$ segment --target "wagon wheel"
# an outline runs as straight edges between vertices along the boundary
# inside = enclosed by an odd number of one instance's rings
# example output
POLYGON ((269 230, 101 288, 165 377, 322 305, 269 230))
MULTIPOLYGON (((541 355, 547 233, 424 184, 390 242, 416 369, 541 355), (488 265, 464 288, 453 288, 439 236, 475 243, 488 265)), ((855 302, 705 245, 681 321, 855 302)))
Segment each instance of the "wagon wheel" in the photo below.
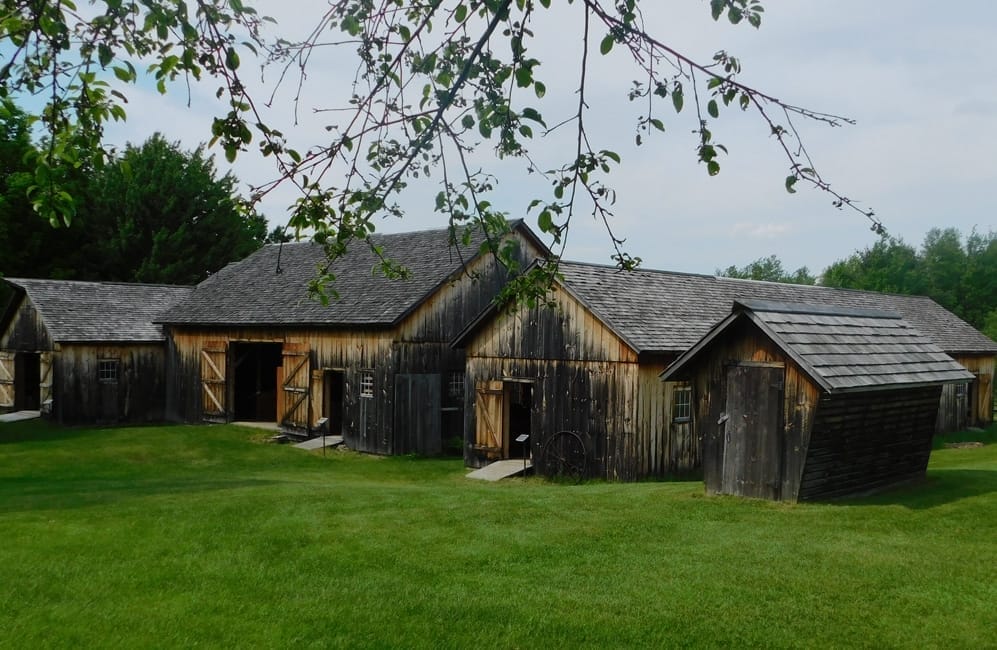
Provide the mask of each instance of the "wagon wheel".
POLYGON ((577 483, 586 478, 587 459, 584 442, 580 435, 571 431, 560 431, 551 436, 543 445, 541 468, 542 473, 549 478, 562 479, 570 479, 577 483))

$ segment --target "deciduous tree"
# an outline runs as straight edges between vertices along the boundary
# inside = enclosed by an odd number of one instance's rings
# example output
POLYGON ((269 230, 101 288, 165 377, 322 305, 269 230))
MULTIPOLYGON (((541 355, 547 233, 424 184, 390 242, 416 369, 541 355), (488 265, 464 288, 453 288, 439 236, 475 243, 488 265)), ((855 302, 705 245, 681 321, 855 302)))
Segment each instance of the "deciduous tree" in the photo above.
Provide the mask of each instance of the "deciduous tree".
MULTIPOLYGON (((491 201, 497 173, 470 161, 472 150, 490 146, 498 158, 520 159, 527 170, 545 175, 550 191, 526 200, 539 229, 563 244, 574 216, 586 212, 605 224, 616 264, 625 269, 638 265, 612 231, 614 193, 607 175, 621 160, 612 143, 599 143, 588 128, 590 58, 619 52, 631 65, 624 75, 635 80, 622 101, 630 104, 638 144, 675 122, 696 133, 695 159, 710 176, 719 173, 726 148, 716 127, 723 111, 754 112, 786 157, 785 190, 807 183, 829 194, 835 206, 855 209, 870 219, 874 231, 883 230, 872 211, 860 208, 821 178, 800 135, 801 121, 837 126, 850 120, 791 104, 741 82, 742 61, 724 50, 705 61, 697 60, 671 46, 646 24, 644 10, 653 5, 639 0, 569 0, 556 6, 549 0, 447 0, 419 3, 396 0, 334 0, 317 12, 314 31, 300 43, 266 37, 266 20, 243 0, 95 0, 95 12, 81 13, 71 1, 6 0, 0 22, 0 38, 9 53, 0 70, 0 101, 30 94, 45 98, 45 107, 33 116, 48 131, 48 144, 37 159, 28 193, 36 209, 54 222, 70 222, 75 210, 71 195, 59 185, 59 169, 81 165, 87 155, 97 167, 108 157, 101 146, 104 124, 126 118, 124 87, 140 78, 144 68, 163 93, 172 81, 213 78, 226 105, 211 125, 213 137, 231 160, 254 145, 275 162, 275 180, 256 189, 258 197, 280 184, 294 184, 300 197, 289 221, 294 229, 312 232, 334 258, 353 239, 366 239, 379 215, 404 213, 398 195, 410 182, 432 175, 439 186, 434 206, 454 227, 472 223, 486 231, 491 250, 510 264, 497 244, 510 208, 491 201), (315 50, 337 45, 355 50, 358 64, 350 103, 318 108, 331 114, 328 140, 300 150, 289 146, 283 133, 263 117, 261 98, 253 96, 243 78, 242 58, 257 55, 276 65, 277 84, 305 78, 315 50), (544 67, 533 51, 539 39, 564 39, 562 31, 537 31, 536 15, 556 10, 578 14, 575 108, 566 115, 544 114, 544 67), (540 165, 530 156, 534 139, 570 128, 574 143, 561 160, 540 165)), ((759 28, 765 15, 759 0, 709 0, 712 18, 759 28)), ((554 273, 553 264, 510 290, 528 292, 554 273)), ((391 275, 404 272, 385 258, 382 271, 391 275)))

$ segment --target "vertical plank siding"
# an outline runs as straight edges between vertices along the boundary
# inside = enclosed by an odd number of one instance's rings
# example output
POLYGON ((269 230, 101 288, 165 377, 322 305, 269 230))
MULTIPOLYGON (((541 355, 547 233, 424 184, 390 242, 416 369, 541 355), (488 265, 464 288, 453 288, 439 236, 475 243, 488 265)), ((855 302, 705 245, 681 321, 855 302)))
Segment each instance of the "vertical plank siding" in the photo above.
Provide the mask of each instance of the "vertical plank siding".
POLYGON ((89 422, 109 423, 143 421, 160 421, 165 419, 166 379, 163 344, 63 344, 52 358, 53 385, 52 390, 53 414, 59 421, 76 423, 89 422), (101 359, 115 359, 119 361, 117 382, 103 382, 98 379, 98 364, 101 359))
POLYGON ((666 385, 657 377, 670 360, 656 357, 639 358, 636 352, 568 293, 559 291, 554 294, 555 306, 522 307, 495 316, 467 345, 467 387, 465 398, 465 462, 470 466, 480 467, 490 459, 479 439, 484 429, 477 420, 480 406, 474 387, 512 379, 533 382, 530 446, 534 457, 539 457, 548 439, 562 431, 576 432, 584 440, 589 475, 616 480, 634 480, 645 477, 660 477, 696 469, 699 464, 699 447, 689 425, 672 425, 666 385))
POLYGON ((870 492, 923 477, 929 459, 941 386, 822 396, 809 442, 809 448, 797 495, 800 500, 826 499, 870 492))

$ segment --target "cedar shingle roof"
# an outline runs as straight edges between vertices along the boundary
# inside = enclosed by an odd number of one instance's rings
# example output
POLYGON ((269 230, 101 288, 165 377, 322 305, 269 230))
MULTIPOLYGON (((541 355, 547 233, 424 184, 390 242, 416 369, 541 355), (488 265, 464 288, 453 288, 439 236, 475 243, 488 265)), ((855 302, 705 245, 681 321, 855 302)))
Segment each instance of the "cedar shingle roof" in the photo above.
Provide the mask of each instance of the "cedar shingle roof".
POLYGON ((194 287, 127 283, 6 278, 10 284, 23 290, 41 317, 53 342, 132 342, 163 341, 165 337, 161 327, 152 321, 163 311, 188 296, 194 287))
POLYGON ((764 300, 850 308, 888 310, 896 312, 947 353, 997 354, 996 343, 927 297, 902 295, 814 286, 795 285, 651 270, 624 272, 613 267, 561 261, 560 267, 565 288, 638 352, 680 353, 691 347, 717 323, 729 315, 734 301, 764 300))
MULTIPOLYGON (((329 287, 339 293, 339 299, 331 296, 327 306, 309 296, 308 283, 316 277, 318 266, 326 261, 321 245, 309 242, 267 245, 240 262, 232 263, 198 285, 187 300, 162 314, 157 321, 174 324, 230 325, 392 325, 400 320, 477 256, 484 238, 476 228, 468 246, 451 247, 448 228, 405 233, 372 235, 372 242, 382 248, 386 257, 410 270, 410 278, 388 279, 376 269, 380 262, 364 241, 353 241, 347 254, 337 259, 330 268, 336 279, 329 287), (277 273, 278 255, 281 272, 277 273)), ((514 221, 509 226, 543 248, 542 244, 522 221, 514 221)))
POLYGON ((973 380, 973 375, 897 314, 891 312, 763 301, 746 301, 734 304, 734 312, 679 358, 662 376, 666 379, 674 375, 712 341, 742 317, 751 320, 791 357, 820 385, 829 392, 851 391, 966 381, 973 380))

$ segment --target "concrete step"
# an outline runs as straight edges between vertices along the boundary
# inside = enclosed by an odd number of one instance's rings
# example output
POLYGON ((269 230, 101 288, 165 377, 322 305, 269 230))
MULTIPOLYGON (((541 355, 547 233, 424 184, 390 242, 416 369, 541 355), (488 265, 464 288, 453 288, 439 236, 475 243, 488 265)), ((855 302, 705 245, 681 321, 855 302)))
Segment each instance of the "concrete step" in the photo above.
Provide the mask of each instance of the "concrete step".
POLYGON ((35 419, 40 417, 40 411, 34 410, 29 411, 25 410, 23 411, 18 411, 0 415, 0 422, 15 422, 25 420, 35 419))
MULTIPOLYGON (((473 471, 467 474, 467 478, 491 481, 496 481, 524 473, 524 463, 523 459, 507 459, 493 462, 482 468, 473 471)), ((525 464, 525 468, 528 469, 532 467, 532 462, 528 459, 525 464)))
POLYGON ((335 447, 343 444, 343 436, 321 436, 298 443, 294 445, 295 448, 307 450, 313 450, 320 449, 324 447, 335 447))

